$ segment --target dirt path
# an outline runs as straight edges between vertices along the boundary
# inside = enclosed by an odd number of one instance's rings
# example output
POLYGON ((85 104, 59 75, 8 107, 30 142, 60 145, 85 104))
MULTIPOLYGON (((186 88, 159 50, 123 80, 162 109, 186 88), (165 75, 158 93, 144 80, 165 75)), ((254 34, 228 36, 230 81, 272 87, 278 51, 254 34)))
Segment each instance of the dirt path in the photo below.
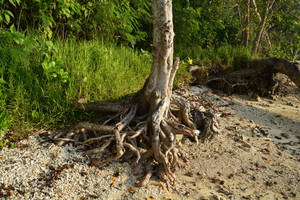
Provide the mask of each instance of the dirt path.
POLYGON ((69 145, 59 147, 44 140, 42 136, 33 136, 19 143, 19 148, 13 149, 3 148, 0 152, 0 198, 7 199, 124 199, 207 199, 211 200, 226 199, 264 199, 268 200, 279 199, 300 199, 300 91, 297 95, 286 97, 278 97, 272 100, 261 98, 257 100, 250 100, 245 96, 223 96, 219 94, 214 94, 208 89, 204 87, 191 87, 192 91, 213 102, 218 108, 221 115, 219 119, 221 132, 210 142, 197 145, 186 138, 177 138, 183 153, 186 157, 185 166, 177 171, 176 191, 170 192, 154 178, 146 188, 136 188, 134 184, 136 177, 132 176, 130 166, 126 163, 113 163, 102 170, 90 165, 90 159, 86 157, 77 149, 69 145))

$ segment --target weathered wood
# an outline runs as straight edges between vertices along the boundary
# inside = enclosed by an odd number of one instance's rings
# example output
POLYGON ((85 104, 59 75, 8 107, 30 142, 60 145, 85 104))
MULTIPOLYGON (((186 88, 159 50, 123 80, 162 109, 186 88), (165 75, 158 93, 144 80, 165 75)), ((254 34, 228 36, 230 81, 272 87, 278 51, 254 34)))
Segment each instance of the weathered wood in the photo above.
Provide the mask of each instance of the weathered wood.
MULTIPOLYGON (((67 141, 85 140, 79 143, 84 144, 89 142, 93 142, 93 149, 86 152, 89 154, 100 153, 107 149, 112 149, 113 155, 99 162, 93 164, 98 167, 103 167, 112 161, 118 160, 128 152, 127 156, 132 157, 132 152, 136 157, 134 164, 138 172, 144 171, 144 178, 138 182, 137 186, 145 186, 149 181, 154 169, 158 170, 159 177, 164 181, 173 183, 175 179, 175 168, 178 164, 178 150, 176 145, 175 134, 183 134, 192 137, 197 143, 200 130, 195 129, 200 126, 193 123, 193 119, 190 114, 190 110, 197 110, 197 112, 206 112, 209 119, 212 114, 200 105, 195 102, 188 102, 186 98, 181 97, 177 94, 172 96, 173 81, 179 65, 179 58, 177 58, 173 64, 173 37, 174 39, 172 12, 172 0, 152 0, 152 8, 154 24, 153 47, 153 60, 151 73, 141 90, 127 102, 121 104, 105 103, 96 103, 80 105, 86 110, 106 112, 117 112, 118 114, 108 119, 101 125, 86 123, 81 123, 76 127, 80 129, 77 135, 74 139, 72 134, 67 137, 67 141), (94 145, 101 146, 95 149, 94 145), (90 131, 92 134, 85 134, 90 131), (116 120, 121 120, 117 124, 116 120), (95 136, 100 133, 101 136, 95 136), (107 142, 102 138, 106 138, 107 142)), ((209 126, 213 128, 211 124, 216 123, 211 116, 209 126)), ((208 131, 204 130, 203 135, 207 135, 208 131)))
MULTIPOLYGON (((273 89, 275 83, 273 79, 276 73, 281 73, 287 75, 300 89, 300 67, 299 63, 289 61, 285 59, 275 58, 268 58, 270 59, 255 60, 248 63, 248 67, 242 68, 238 70, 234 71, 222 71, 212 76, 208 77, 204 83, 213 88, 221 90, 228 93, 242 93, 254 92, 262 96, 268 96, 274 92, 274 87, 273 89)), ((192 74, 197 74, 196 68, 192 74)))

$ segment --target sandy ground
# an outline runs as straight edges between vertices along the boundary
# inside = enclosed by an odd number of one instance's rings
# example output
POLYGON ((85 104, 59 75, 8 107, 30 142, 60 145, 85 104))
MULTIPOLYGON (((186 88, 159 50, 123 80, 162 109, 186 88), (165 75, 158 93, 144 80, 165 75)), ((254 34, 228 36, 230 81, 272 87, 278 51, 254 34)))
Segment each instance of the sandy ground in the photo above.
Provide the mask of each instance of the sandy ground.
POLYGON ((191 87, 191 91, 214 103, 220 114, 219 120, 221 133, 213 138, 210 142, 201 143, 197 145, 187 138, 178 137, 178 142, 185 157, 185 167, 176 170, 177 180, 174 192, 169 190, 154 177, 150 181, 149 185, 144 188, 136 188, 134 184, 136 177, 132 176, 129 164, 116 162, 101 170, 89 164, 91 160, 83 156, 81 152, 70 146, 58 147, 50 143, 45 143, 41 136, 35 136, 20 142, 21 148, 11 149, 5 148, 0 151, 0 188, 0 196, 4 199, 109 199, 194 199, 198 200, 203 199, 213 200, 230 199, 263 199, 267 200, 280 199, 300 199, 300 94, 299 89, 295 94, 285 97, 275 97, 271 99, 261 98, 251 99, 246 96, 233 95, 229 96, 214 93, 205 87, 191 87), (22 169, 23 173, 14 169, 22 169), (19 159, 14 160, 17 154, 19 159))

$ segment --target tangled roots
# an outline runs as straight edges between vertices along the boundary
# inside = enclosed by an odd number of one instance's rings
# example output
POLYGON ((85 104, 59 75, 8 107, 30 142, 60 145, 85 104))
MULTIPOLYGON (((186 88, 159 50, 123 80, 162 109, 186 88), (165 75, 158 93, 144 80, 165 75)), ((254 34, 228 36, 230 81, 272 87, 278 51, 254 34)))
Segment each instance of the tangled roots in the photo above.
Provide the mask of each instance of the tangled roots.
POLYGON ((180 156, 179 147, 176 141, 176 135, 182 134, 193 139, 197 144, 199 139, 203 141, 212 137, 219 132, 214 109, 207 104, 199 97, 186 92, 180 92, 172 95, 171 99, 163 99, 151 113, 138 114, 139 105, 133 103, 134 99, 126 105, 118 105, 114 106, 110 103, 107 107, 103 103, 98 107, 93 103, 91 109, 88 104, 83 105, 85 110, 109 111, 118 113, 111 117, 101 124, 97 124, 86 122, 80 123, 71 131, 64 136, 60 135, 53 136, 53 140, 57 141, 60 146, 67 142, 73 143, 85 149, 86 155, 98 154, 104 152, 113 152, 114 154, 97 163, 97 167, 104 167, 112 161, 116 161, 123 157, 132 158, 133 164, 133 173, 142 178, 138 178, 136 185, 142 187, 146 185, 155 172, 162 181, 166 182, 168 187, 174 183, 176 179, 175 173, 176 167, 180 166, 180 156), (122 112, 117 108, 123 108, 122 112))

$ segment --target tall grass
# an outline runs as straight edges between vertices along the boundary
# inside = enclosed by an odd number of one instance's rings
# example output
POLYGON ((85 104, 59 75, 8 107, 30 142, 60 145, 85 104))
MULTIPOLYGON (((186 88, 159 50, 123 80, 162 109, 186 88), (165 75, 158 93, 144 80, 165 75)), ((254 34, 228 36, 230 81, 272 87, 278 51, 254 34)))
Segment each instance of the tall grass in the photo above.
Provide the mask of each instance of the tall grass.
POLYGON ((241 67, 245 64, 251 60, 251 53, 249 48, 245 48, 244 46, 237 46, 225 45, 217 48, 210 47, 204 48, 202 48, 198 46, 192 46, 188 48, 178 47, 178 48, 176 52, 177 56, 180 55, 185 58, 193 58, 191 59, 195 62, 192 63, 195 64, 203 66, 213 66, 214 64, 218 64, 224 67, 225 68, 233 67, 234 68, 241 67))
POLYGON ((85 98, 89 101, 103 101, 121 98, 136 91, 141 88, 150 71, 152 55, 147 52, 139 52, 127 47, 117 46, 110 44, 104 44, 98 41, 90 41, 76 42, 71 40, 64 43, 59 42, 55 43, 59 50, 56 57, 63 62, 66 70, 69 74, 69 81, 65 92, 67 101, 71 101, 75 99, 85 98))
POLYGON ((19 133, 25 131, 24 127, 53 127, 58 126, 62 127, 79 118, 78 114, 71 104, 81 98, 85 98, 89 101, 98 101, 118 99, 135 92, 141 88, 150 71, 152 55, 147 52, 139 52, 130 48, 117 46, 110 44, 105 44, 100 41, 76 41, 70 40, 63 43, 60 41, 45 43, 34 37, 27 37, 20 35, 21 40, 18 44, 14 37, 4 34, 0 35, 0 134, 2 129, 12 128, 17 129, 19 133))

